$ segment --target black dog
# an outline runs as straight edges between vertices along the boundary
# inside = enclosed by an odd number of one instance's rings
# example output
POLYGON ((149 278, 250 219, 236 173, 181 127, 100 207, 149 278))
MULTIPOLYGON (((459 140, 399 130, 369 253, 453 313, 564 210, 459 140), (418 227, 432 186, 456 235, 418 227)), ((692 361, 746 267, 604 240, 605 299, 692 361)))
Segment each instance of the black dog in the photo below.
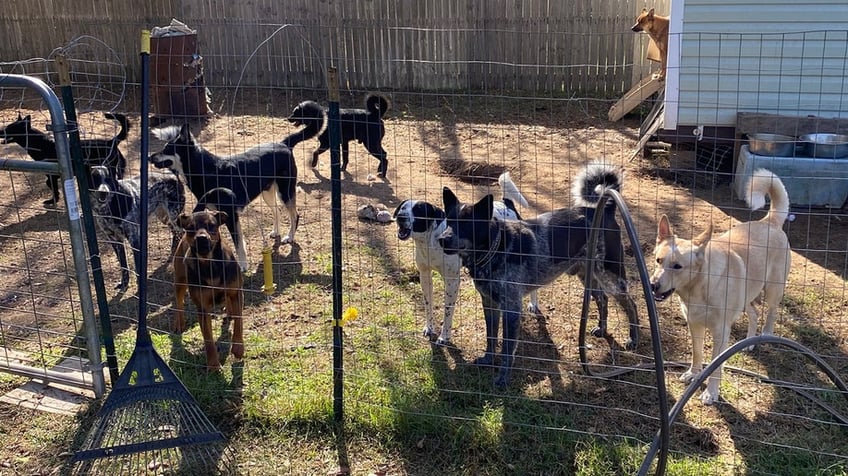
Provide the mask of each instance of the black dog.
MULTIPOLYGON (((104 113, 105 117, 119 122, 121 126, 119 133, 111 139, 88 139, 80 141, 84 161, 90 174, 90 165, 100 165, 109 167, 111 175, 119 179, 123 178, 126 167, 126 159, 119 149, 118 144, 127 138, 129 127, 126 117, 122 114, 104 113)), ((0 143, 6 144, 12 142, 16 143, 25 149, 28 155, 37 161, 58 161, 55 143, 50 135, 33 127, 30 114, 23 118, 19 115, 17 120, 6 126, 0 133, 0 143)), ((52 198, 43 202, 45 206, 55 205, 59 201, 60 195, 57 175, 48 175, 46 183, 52 192, 52 198)))
MULTIPOLYGON (((130 244, 136 271, 140 273, 138 264, 141 252, 147 252, 140 249, 140 198, 141 188, 140 177, 119 180, 113 177, 109 169, 103 166, 91 166, 91 193, 94 215, 100 229, 104 232, 115 252, 121 267, 121 281, 115 288, 125 291, 129 284, 129 272, 124 244, 125 240, 130 244)), ((182 229, 178 223, 180 215, 184 209, 186 198, 183 184, 175 174, 150 172, 148 178, 148 216, 155 216, 172 230, 171 255, 182 235, 182 229)))
MULTIPOLYGON (((299 219, 296 206, 297 167, 291 150, 297 143, 316 136, 324 125, 324 111, 320 105, 314 102, 304 106, 298 119, 305 128, 288 136, 282 142, 262 144, 239 154, 222 157, 205 150, 195 141, 188 124, 181 126, 173 126, 153 131, 155 137, 167 142, 161 151, 150 156, 149 161, 157 168, 167 168, 184 176, 188 187, 198 200, 214 188, 229 189, 234 196, 231 200, 237 214, 261 194, 266 203, 274 210, 274 227, 271 237, 280 237, 278 199, 286 206, 290 220, 289 233, 281 239, 282 243, 293 242, 299 219)), ((241 263, 246 266, 246 252, 242 243, 236 242, 241 263)))
MULTIPOLYGON (((339 109, 340 119, 342 158, 341 171, 346 171, 349 159, 349 141, 356 140, 363 144, 369 153, 379 160, 378 171, 378 177, 386 177, 388 164, 386 151, 382 148, 382 142, 385 132, 383 117, 390 107, 387 99, 380 95, 372 94, 366 97, 365 109, 339 109)), ((317 167, 319 155, 329 149, 329 131, 325 129, 318 138, 319 142, 319 147, 313 151, 311 167, 317 167)), ((300 103, 294 110, 288 120, 297 126, 301 124, 300 117, 304 114, 299 110, 307 103, 300 103)))
POLYGON ((439 238, 446 254, 459 254, 463 265, 467 268, 482 299, 486 328, 487 343, 485 355, 474 362, 479 365, 493 365, 501 313, 504 323, 500 370, 495 380, 496 387, 508 386, 517 344, 523 295, 552 282, 563 273, 584 276, 586 259, 589 255, 586 246, 592 222, 596 213, 603 213, 602 229, 594 255, 599 268, 592 273, 596 281, 592 295, 598 307, 600 317, 599 328, 593 331, 594 336, 607 337, 607 298, 604 290, 613 294, 624 309, 630 324, 630 339, 626 347, 635 348, 638 343, 638 317, 635 304, 627 293, 620 228, 615 219, 615 206, 612 200, 600 211, 593 208, 606 188, 620 189, 621 175, 616 168, 602 164, 591 164, 574 180, 572 192, 576 207, 558 209, 529 220, 505 221, 493 218, 493 198, 491 193, 472 206, 461 203, 449 188, 444 188, 443 197, 447 218, 447 228, 439 238))

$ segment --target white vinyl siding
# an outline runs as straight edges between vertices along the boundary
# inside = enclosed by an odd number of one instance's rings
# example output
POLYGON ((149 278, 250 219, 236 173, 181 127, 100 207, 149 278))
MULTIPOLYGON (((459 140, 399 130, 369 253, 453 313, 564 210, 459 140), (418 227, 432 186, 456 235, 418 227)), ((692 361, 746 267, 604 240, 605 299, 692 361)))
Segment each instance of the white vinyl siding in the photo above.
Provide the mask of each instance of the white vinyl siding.
POLYGON ((801 116, 848 117, 848 2, 831 0, 803 2, 785 0, 733 2, 709 0, 677 0, 671 9, 683 7, 682 32, 672 33, 679 42, 679 60, 669 62, 676 70, 670 83, 677 86, 677 91, 667 91, 667 107, 677 106, 677 110, 666 116, 666 128, 691 125, 734 126, 737 112, 759 112, 801 116))

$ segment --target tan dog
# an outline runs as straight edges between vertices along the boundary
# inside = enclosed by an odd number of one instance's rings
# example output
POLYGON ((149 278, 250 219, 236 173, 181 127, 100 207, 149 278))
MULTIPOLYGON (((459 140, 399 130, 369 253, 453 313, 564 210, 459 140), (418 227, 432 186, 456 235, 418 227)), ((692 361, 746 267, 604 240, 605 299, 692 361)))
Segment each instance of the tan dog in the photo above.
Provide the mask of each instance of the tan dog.
MULTIPOLYGON (((771 201, 769 212, 760 220, 738 224, 723 234, 711 239, 712 225, 692 241, 675 237, 666 215, 661 217, 658 227, 655 255, 657 266, 651 278, 651 286, 655 300, 662 301, 676 292, 681 301, 681 309, 690 331, 693 345, 691 367, 679 379, 689 382, 702 371, 705 332, 708 328, 713 337, 713 360, 727 347, 732 325, 744 311, 749 317, 748 338, 757 334, 758 316, 753 304, 763 290, 768 312, 762 334, 772 334, 777 316, 777 307, 783 295, 790 265, 790 250, 788 240, 781 227, 788 215, 789 201, 785 188, 779 178, 768 170, 757 169, 747 187, 747 202, 752 209, 762 208, 767 194, 771 201)), ((720 369, 708 379, 707 388, 701 396, 702 403, 711 404, 719 399, 720 369)))
POLYGON ((243 276, 233 252, 221 242, 218 230, 219 224, 227 219, 226 212, 203 210, 189 214, 181 213, 179 221, 185 232, 177 248, 174 258, 175 315, 174 330, 179 333, 185 332, 184 302, 187 291, 199 313, 199 321, 203 337, 208 370, 218 370, 221 366, 212 332, 211 313, 216 305, 224 304, 228 320, 233 320, 232 355, 240 360, 244 355, 242 310, 244 301, 243 294, 243 276))
POLYGON ((669 16, 664 16, 656 15, 654 9, 647 10, 643 8, 631 30, 635 32, 646 32, 653 41, 659 50, 661 67, 657 77, 660 81, 665 80, 668 48, 669 16))

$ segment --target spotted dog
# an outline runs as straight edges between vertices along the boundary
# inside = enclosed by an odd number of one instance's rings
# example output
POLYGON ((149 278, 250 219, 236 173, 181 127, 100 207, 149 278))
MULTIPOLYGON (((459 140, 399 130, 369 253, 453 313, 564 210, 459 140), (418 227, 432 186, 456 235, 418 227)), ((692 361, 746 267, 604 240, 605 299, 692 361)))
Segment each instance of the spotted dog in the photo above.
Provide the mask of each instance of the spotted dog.
MULTIPOLYGON (((116 179, 109 168, 105 166, 92 166, 90 176, 90 193, 95 220, 99 228, 107 238, 117 257, 121 268, 121 280, 115 288, 125 292, 129 284, 129 271, 125 248, 125 241, 129 243, 133 255, 136 272, 141 274, 139 267, 140 251, 140 234, 141 188, 140 177, 116 179)), ((173 253, 182 233, 178 221, 186 202, 184 186, 175 174, 150 172, 148 176, 148 199, 147 210, 150 217, 156 217, 171 229, 172 235, 171 255, 173 253)))

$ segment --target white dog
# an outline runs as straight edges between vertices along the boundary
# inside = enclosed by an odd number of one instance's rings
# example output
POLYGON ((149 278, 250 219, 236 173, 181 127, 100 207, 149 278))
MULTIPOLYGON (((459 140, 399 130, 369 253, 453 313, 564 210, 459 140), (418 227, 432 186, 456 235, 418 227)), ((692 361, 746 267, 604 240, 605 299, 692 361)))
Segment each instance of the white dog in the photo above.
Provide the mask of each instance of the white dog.
MULTIPOLYGON (((429 338, 435 337, 435 329, 433 307, 433 272, 437 271, 443 278, 445 285, 444 310, 445 314, 441 332, 436 339, 437 345, 445 345, 450 342, 452 321, 459 290, 461 262, 458 255, 445 255, 437 239, 446 227, 444 210, 428 202, 410 199, 400 202, 393 215, 398 228, 397 237, 401 240, 406 240, 412 237, 415 244, 415 260, 422 288, 426 320, 423 335, 429 338)), ((515 207, 515 202, 527 208, 528 203, 510 177, 509 172, 505 172, 499 177, 498 181, 503 191, 503 202, 494 202, 494 213, 497 218, 504 220, 519 220, 520 216, 515 207)), ((528 310, 534 313, 539 311, 537 292, 531 294, 528 310)))
MULTIPOLYGON (((755 336, 758 325, 758 316, 753 304, 763 290, 768 311, 762 334, 772 334, 777 316, 777 307, 783 295, 790 265, 790 251, 788 239, 781 228, 788 215, 789 200, 785 187, 778 177, 768 170, 758 168, 748 184, 746 200, 751 208, 755 210, 765 205, 765 195, 771 200, 769 212, 760 220, 738 224, 722 235, 711 239, 712 225, 691 241, 679 238, 674 234, 667 217, 663 215, 659 221, 655 251, 657 267, 650 278, 654 299, 660 302, 676 292, 680 299, 682 312, 690 330, 693 348, 691 366, 679 379, 689 382, 702 371, 705 330, 709 330, 713 337, 713 359, 727 348, 732 324, 746 311, 749 318, 748 337, 755 336)), ((720 369, 708 378, 707 389, 700 395, 703 404, 711 404, 719 400, 720 369)))

